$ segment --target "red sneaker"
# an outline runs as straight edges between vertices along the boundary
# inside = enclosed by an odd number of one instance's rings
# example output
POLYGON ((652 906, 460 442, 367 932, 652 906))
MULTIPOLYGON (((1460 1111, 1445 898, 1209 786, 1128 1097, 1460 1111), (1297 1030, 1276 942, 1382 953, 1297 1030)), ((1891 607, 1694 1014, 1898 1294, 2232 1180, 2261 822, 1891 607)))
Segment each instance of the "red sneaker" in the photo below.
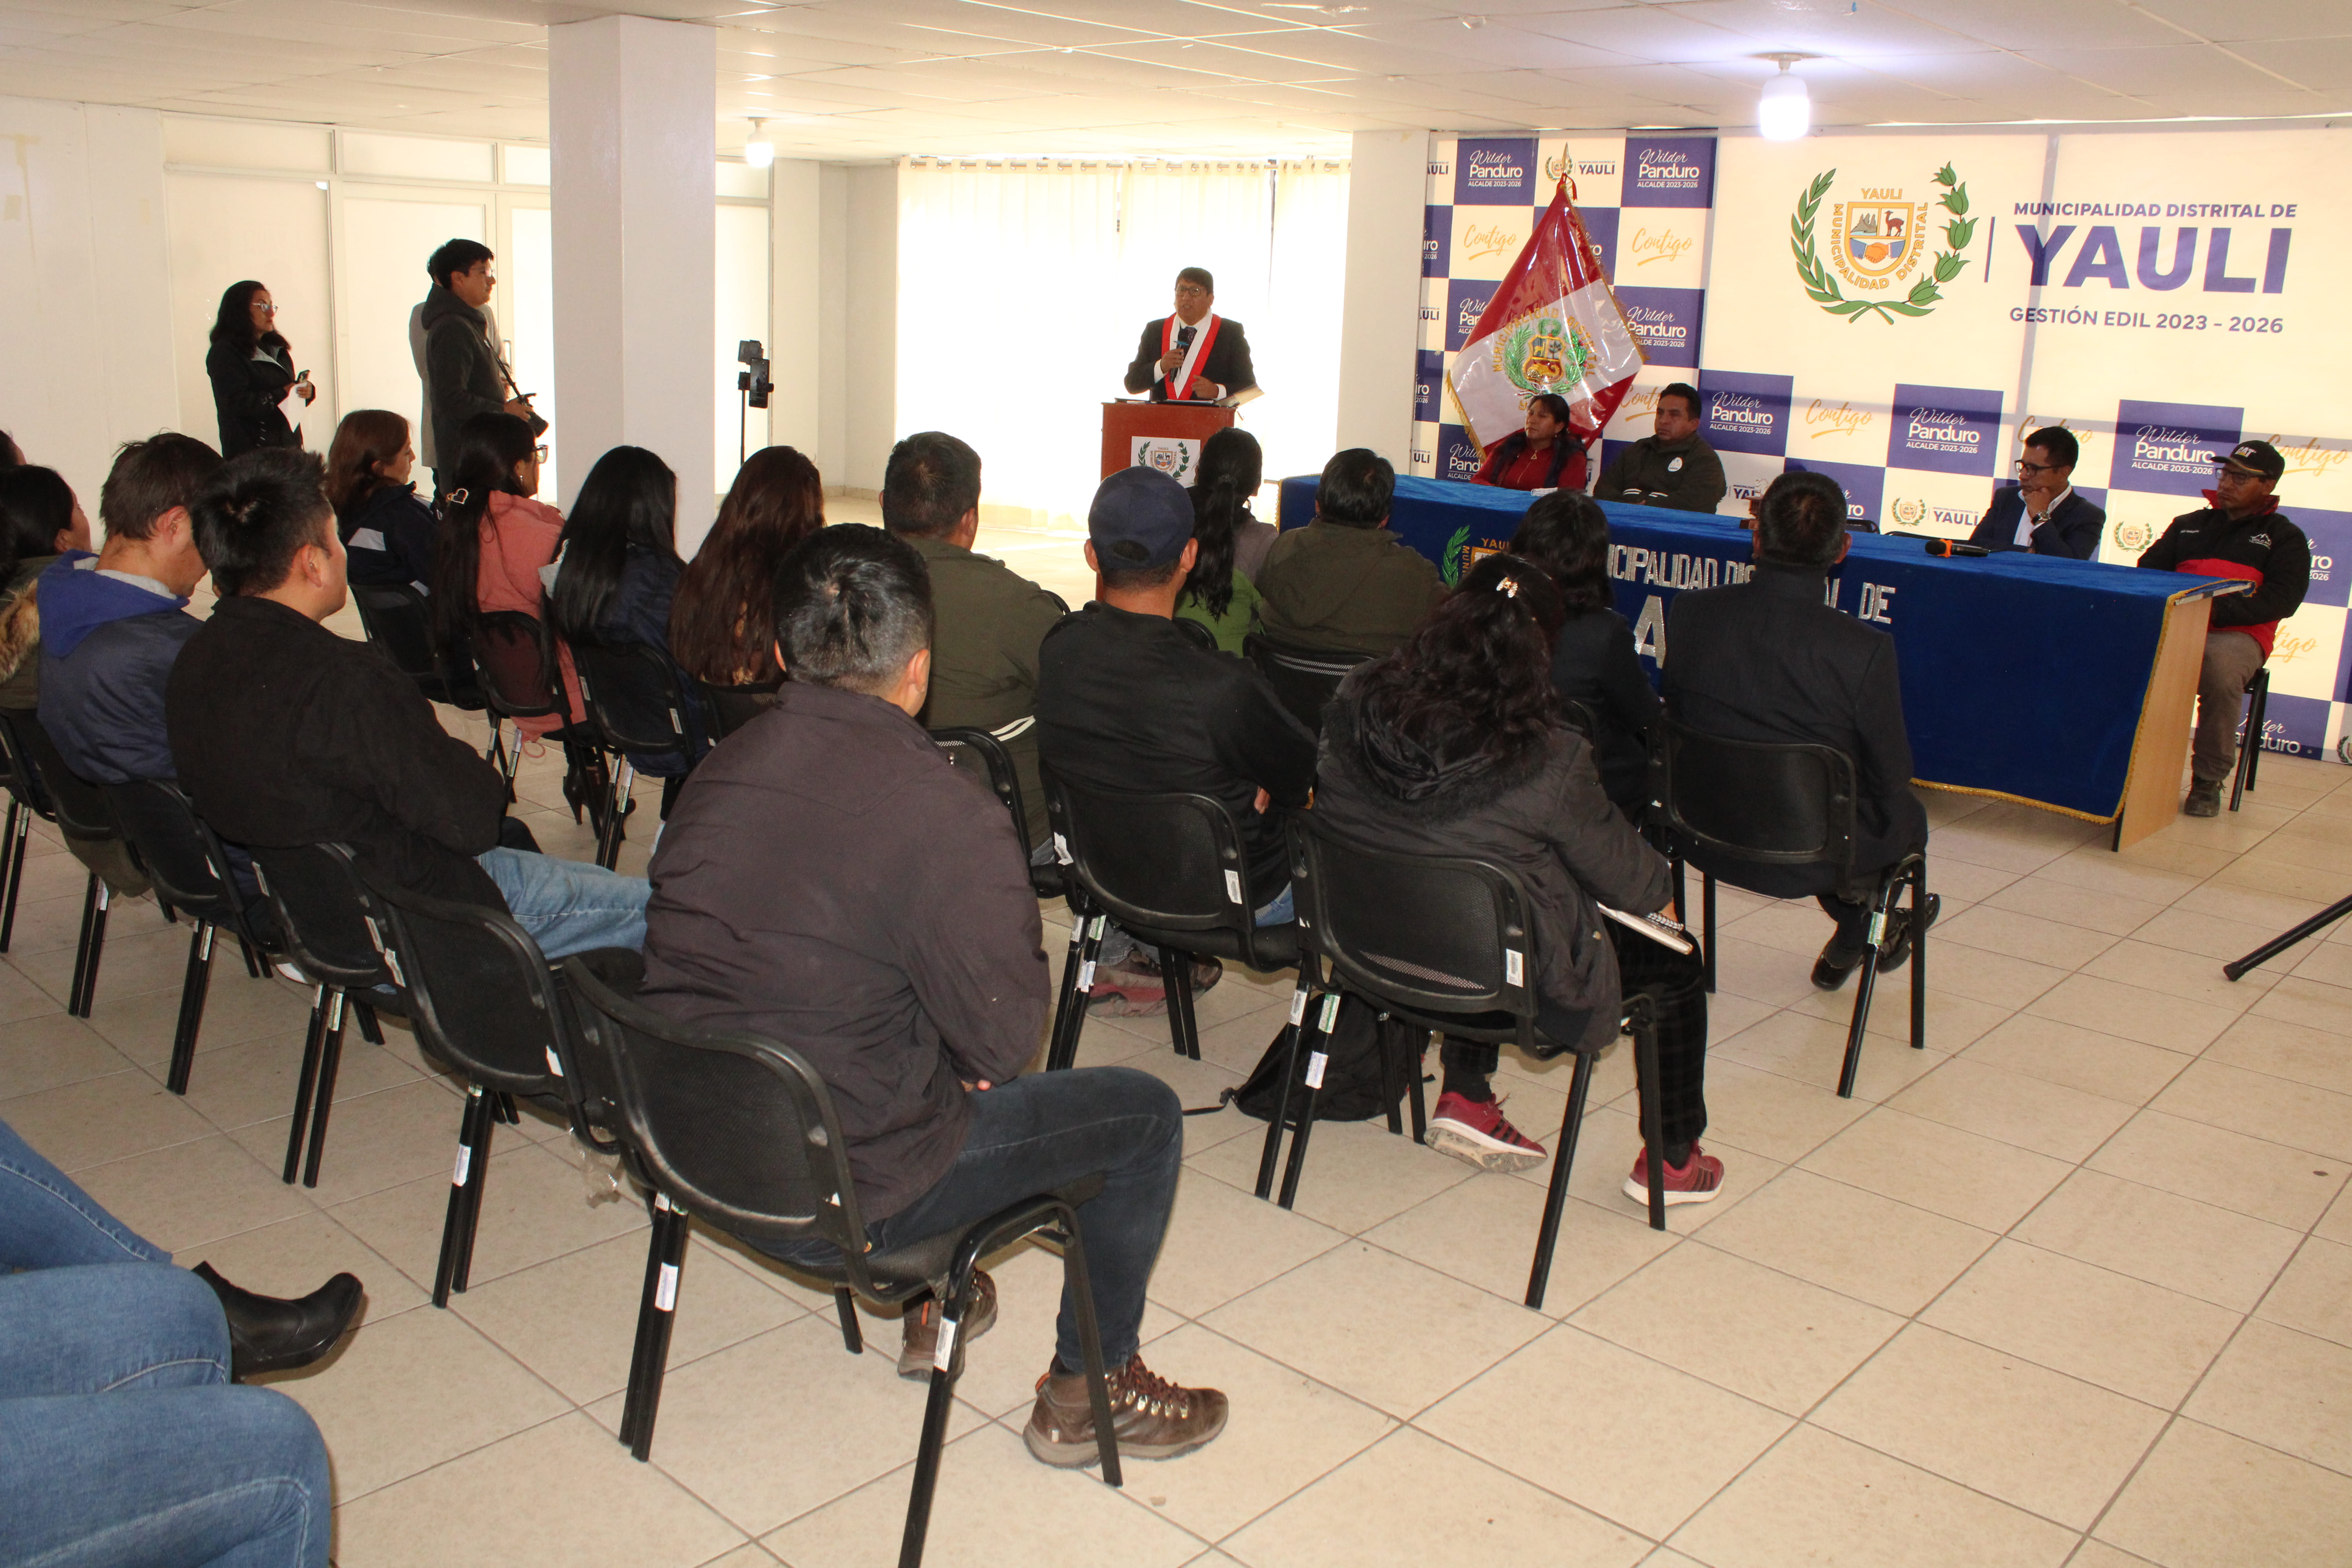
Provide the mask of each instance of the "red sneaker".
POLYGON ((1148 972, 1137 966, 1115 966, 1098 964, 1089 995, 1089 1010, 1108 1016, 1157 1016, 1166 1012, 1164 980, 1155 972, 1148 972))
MULTIPOLYGON (((1663 1182, 1665 1205, 1710 1202, 1719 1192, 1725 1169, 1721 1161, 1694 1146, 1687 1163, 1681 1167, 1665 1164, 1663 1182)), ((1646 1207, 1649 1198, 1646 1148, 1638 1157, 1622 1189, 1625 1195, 1646 1207)))
POLYGON ((1441 1093, 1423 1139, 1428 1146, 1491 1172, 1507 1173, 1531 1167, 1546 1158, 1546 1148, 1522 1135, 1501 1113, 1499 1099, 1475 1102, 1457 1093, 1441 1093))

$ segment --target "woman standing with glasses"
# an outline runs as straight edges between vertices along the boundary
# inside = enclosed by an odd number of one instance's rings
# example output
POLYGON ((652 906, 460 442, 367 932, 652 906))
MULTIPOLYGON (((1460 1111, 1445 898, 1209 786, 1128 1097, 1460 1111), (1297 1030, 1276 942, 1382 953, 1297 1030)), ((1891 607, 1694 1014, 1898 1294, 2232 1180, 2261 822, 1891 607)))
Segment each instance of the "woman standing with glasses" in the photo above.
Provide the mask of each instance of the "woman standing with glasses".
POLYGON ((276 328, 277 308, 267 287, 250 279, 235 283, 222 295, 205 364, 215 399, 222 456, 231 458, 261 447, 300 447, 301 434, 289 420, 282 406, 289 388, 307 406, 317 395, 307 372, 296 374, 289 342, 276 328))

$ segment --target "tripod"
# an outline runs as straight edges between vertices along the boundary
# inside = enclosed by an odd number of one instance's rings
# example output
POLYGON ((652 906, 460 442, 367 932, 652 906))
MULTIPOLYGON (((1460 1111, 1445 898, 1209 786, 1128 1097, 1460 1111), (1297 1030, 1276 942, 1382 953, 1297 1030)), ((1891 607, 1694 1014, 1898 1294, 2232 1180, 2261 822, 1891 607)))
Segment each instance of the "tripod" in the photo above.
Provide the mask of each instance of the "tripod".
POLYGON ((2271 940, 2240 959, 2224 965, 2223 973, 2232 982, 2242 979, 2245 973, 2289 948, 2352 913, 2352 898, 2347 898, 2271 940))

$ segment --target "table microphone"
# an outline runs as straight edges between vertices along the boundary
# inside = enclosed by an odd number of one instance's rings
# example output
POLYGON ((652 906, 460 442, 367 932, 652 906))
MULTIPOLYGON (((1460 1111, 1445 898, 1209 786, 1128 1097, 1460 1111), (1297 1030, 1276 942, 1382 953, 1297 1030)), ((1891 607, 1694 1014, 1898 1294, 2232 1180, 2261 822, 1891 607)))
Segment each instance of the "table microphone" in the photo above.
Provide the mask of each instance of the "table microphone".
POLYGON ((1925 544, 1926 552, 1930 555, 1947 557, 1958 556, 1979 557, 1989 556, 1991 552, 1987 547, 1965 542, 1941 539, 1928 539, 1925 544))

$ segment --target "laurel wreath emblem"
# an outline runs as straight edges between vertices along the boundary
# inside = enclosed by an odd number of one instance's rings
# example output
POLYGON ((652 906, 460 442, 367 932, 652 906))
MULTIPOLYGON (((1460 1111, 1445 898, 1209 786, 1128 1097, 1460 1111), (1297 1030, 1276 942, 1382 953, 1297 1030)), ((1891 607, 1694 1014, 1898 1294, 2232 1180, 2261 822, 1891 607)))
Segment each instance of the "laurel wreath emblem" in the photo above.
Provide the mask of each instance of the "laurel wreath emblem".
POLYGON ((1465 525, 1454 532, 1448 540, 1444 553, 1444 563, 1441 570, 1442 579, 1448 587, 1457 586, 1464 569, 1464 559, 1466 553, 1472 529, 1470 525, 1465 525))
POLYGON ((1966 266, 1962 254, 1972 240, 1977 220, 1968 216, 1969 204, 1966 186, 1948 163, 1932 177, 1946 192, 1937 202, 1951 215, 1943 230, 1948 250, 1937 253, 1930 274, 1916 280, 1905 300, 1847 299, 1833 275, 1819 258, 1814 240, 1815 220, 1822 201, 1831 189, 1837 172, 1833 167, 1816 177, 1799 199, 1791 221, 1791 247, 1800 279, 1809 296, 1827 312, 1855 321, 1873 314, 1892 324, 1896 315, 1921 317, 1931 313, 1942 298, 1940 286, 1958 277, 1966 266))

